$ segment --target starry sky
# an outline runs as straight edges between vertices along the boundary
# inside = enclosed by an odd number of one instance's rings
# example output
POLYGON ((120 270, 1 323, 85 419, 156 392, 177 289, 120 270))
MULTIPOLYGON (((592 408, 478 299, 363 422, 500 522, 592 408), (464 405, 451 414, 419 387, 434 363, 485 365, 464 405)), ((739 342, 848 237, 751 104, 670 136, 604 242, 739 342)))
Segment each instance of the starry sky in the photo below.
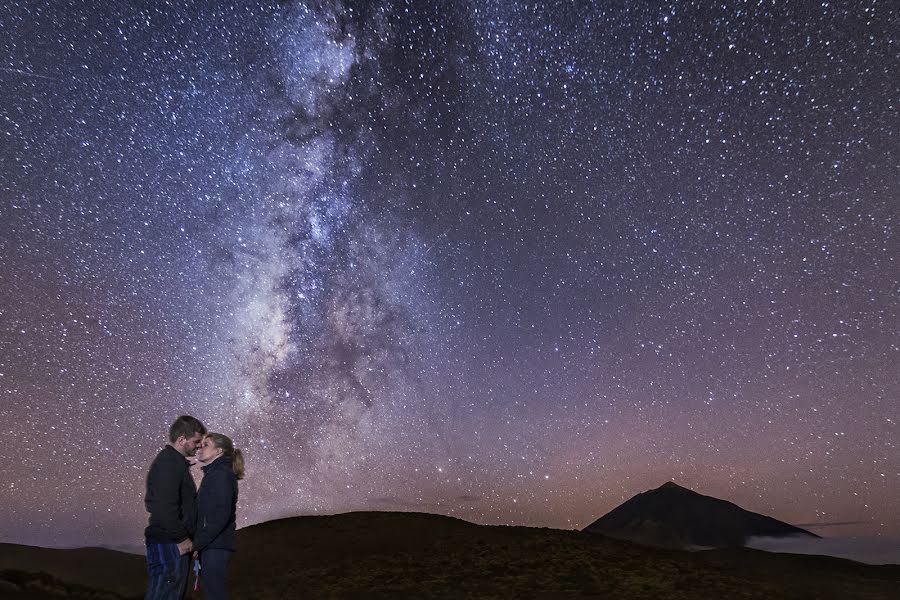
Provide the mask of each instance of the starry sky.
POLYGON ((452 515, 479 523, 581 528, 628 498, 668 480, 824 534, 900 536, 900 302, 900 153, 900 6, 884 1, 555 2, 457 1, 189 2, 12 1, 0 12, 0 540, 40 545, 141 544, 144 475, 176 415, 191 413, 244 449, 248 474, 240 485, 239 526, 292 515, 368 510, 412 510, 452 515))

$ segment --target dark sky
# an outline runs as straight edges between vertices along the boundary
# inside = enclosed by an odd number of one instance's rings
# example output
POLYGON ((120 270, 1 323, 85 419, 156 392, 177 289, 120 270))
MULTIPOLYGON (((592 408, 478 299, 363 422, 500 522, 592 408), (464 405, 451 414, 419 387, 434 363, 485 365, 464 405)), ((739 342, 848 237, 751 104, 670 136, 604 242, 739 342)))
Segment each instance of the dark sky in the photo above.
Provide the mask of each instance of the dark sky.
POLYGON ((174 416, 187 412, 234 439, 249 461, 239 507, 240 525, 285 516, 367 509, 434 511, 482 523, 581 528, 626 499, 669 480, 796 524, 845 523, 854 534, 900 536, 900 340, 899 208, 900 10, 895 2, 416 2, 241 3, 237 2, 6 2, 0 10, 0 326, 0 541, 53 545, 141 543, 144 475, 174 416))

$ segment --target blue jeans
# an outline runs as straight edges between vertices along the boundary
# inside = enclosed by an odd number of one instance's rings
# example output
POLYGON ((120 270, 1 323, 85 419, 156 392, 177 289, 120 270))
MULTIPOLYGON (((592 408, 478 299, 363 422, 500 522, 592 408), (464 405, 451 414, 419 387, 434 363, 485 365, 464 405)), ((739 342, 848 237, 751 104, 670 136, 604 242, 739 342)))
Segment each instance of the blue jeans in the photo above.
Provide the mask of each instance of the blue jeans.
POLYGON ((229 550, 217 549, 207 549, 200 552, 201 572, 201 586, 205 600, 227 600, 227 567, 233 552, 229 550))
POLYGON ((148 582, 144 600, 182 600, 186 592, 188 577, 190 556, 186 555, 180 555, 177 544, 172 543, 158 544, 147 543, 146 552, 148 575, 148 582))

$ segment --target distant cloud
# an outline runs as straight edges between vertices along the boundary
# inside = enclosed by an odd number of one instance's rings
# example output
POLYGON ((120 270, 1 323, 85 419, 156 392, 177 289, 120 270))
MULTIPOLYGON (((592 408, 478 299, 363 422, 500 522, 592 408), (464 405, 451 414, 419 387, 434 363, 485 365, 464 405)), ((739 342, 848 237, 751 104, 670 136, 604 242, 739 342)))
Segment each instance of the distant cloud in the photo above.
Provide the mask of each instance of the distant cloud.
POLYGON ((479 502, 483 499, 480 496, 462 495, 455 498, 457 501, 469 503, 479 502))
MULTIPOLYGON (((759 536, 748 539, 746 546, 753 548, 773 552, 825 555, 849 559, 870 564, 900 564, 900 538, 868 537, 841 537, 812 539, 805 537, 772 538, 759 536)), ((817 528, 826 524, 816 523, 817 528)), ((835 523, 831 525, 840 525, 845 523, 835 523)))
POLYGON ((368 498, 366 504, 370 507, 384 509, 406 511, 413 510, 432 509, 439 508, 438 505, 425 502, 412 500, 391 496, 368 498))
POLYGON ((837 521, 833 522, 825 522, 803 523, 796 524, 795 526, 803 528, 809 528, 832 527, 839 526, 862 525, 868 523, 865 521, 837 521))
POLYGON ((111 550, 144 556, 146 553, 146 548, 144 545, 130 544, 114 544, 112 545, 104 545, 100 547, 111 550))
MULTIPOLYGON (((420 511, 424 510, 441 514, 446 513, 447 507, 453 504, 448 502, 440 503, 425 501, 420 501, 401 498, 393 496, 378 497, 368 498, 366 503, 368 507, 390 510, 411 511, 420 511)), ((452 498, 455 502, 469 504, 480 502, 482 498, 478 496, 466 495, 462 495, 452 498)))

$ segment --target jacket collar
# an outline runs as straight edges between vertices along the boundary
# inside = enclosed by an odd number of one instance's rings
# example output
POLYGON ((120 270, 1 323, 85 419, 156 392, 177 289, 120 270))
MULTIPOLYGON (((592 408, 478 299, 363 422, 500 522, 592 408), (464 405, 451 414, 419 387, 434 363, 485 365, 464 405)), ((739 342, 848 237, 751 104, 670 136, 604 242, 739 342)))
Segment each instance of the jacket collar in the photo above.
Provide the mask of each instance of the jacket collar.
POLYGON ((212 470, 216 470, 222 468, 231 468, 231 459, 223 455, 217 458, 205 466, 201 467, 201 469, 205 474, 212 470))

